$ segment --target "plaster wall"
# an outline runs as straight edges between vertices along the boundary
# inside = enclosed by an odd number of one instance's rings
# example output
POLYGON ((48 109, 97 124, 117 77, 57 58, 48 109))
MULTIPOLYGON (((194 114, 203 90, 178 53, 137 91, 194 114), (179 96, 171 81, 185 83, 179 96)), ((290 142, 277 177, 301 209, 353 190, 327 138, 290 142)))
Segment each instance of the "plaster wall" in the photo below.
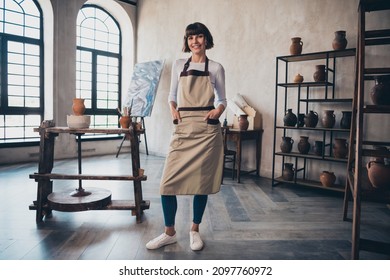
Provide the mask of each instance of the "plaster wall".
MULTIPOLYGON (((331 50, 335 30, 347 30, 348 48, 355 48, 357 37, 357 18, 358 0, 347 0, 343 1, 333 0, 322 1, 302 0, 295 1, 283 0, 200 0, 196 1, 186 0, 171 0, 167 1, 149 0, 138 0, 137 35, 137 62, 159 59, 165 59, 165 66, 151 117, 146 119, 149 151, 156 154, 165 155, 167 151, 172 127, 170 114, 167 103, 172 62, 176 59, 189 56, 181 52, 182 42, 185 27, 190 23, 200 21, 208 26, 214 38, 215 47, 207 52, 208 57, 221 63, 225 67, 227 99, 231 99, 238 93, 244 96, 248 103, 261 114, 264 132, 263 137, 260 175, 271 178, 275 92, 275 57, 283 55, 289 55, 290 37, 301 37, 303 42, 303 53, 331 50)), ((337 64, 336 95, 341 97, 353 95, 354 58, 344 58, 337 64)), ((298 73, 302 74, 306 81, 313 81, 314 65, 323 63, 314 62, 292 66, 290 75, 298 73)), ((254 144, 247 142, 244 148, 243 164, 245 169, 254 169, 254 144)), ((367 18, 369 23, 378 28, 388 28, 390 24, 390 17, 388 12, 376 17, 367 18)), ((379 121, 377 127, 369 127, 373 133, 387 133, 380 129, 384 123, 379 121)), ((228 123, 232 124, 234 116, 231 111, 227 110, 228 123)), ((375 62, 382 61, 388 65, 390 58, 378 57, 375 62)), ((335 108, 339 121, 342 108, 335 108)), ((278 111, 283 113, 283 107, 279 106, 278 111)))

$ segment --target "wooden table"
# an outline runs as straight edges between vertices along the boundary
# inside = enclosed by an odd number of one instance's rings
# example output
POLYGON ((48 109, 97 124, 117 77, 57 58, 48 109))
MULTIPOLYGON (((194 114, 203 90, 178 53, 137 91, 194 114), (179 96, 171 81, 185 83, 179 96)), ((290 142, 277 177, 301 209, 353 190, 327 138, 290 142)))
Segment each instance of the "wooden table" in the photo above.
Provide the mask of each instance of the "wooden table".
POLYGON ((30 210, 36 210, 36 222, 40 224, 45 216, 51 216, 53 210, 69 212, 92 210, 131 210, 137 221, 139 224, 144 210, 150 208, 150 201, 143 200, 141 181, 145 181, 147 178, 140 167, 139 148, 138 137, 144 130, 136 130, 136 123, 132 124, 129 129, 113 129, 109 128, 91 129, 71 129, 67 127, 55 127, 54 121, 44 121, 39 128, 35 129, 40 135, 40 147, 39 164, 38 173, 30 174, 30 178, 35 180, 38 184, 37 189, 37 200, 30 206, 30 210), (130 141, 131 149, 131 153, 132 175, 119 176, 105 175, 83 175, 81 165, 82 161, 81 148, 81 135, 89 133, 115 134, 127 134, 130 141), (55 139, 61 133, 75 134, 78 138, 78 174, 56 174, 52 173, 54 161, 54 149, 55 139), (133 181, 134 201, 130 200, 111 200, 111 192, 107 190, 96 188, 82 189, 82 180, 118 180, 133 181), (68 192, 53 192, 53 180, 57 179, 68 180, 79 180, 79 188, 70 193, 68 192))
POLYGON ((255 172, 258 177, 259 175, 259 168, 261 153, 261 144, 263 129, 244 130, 234 129, 228 129, 228 140, 235 142, 236 146, 237 158, 237 182, 240 183, 240 176, 246 174, 255 172), (256 169, 248 171, 241 171, 242 149, 242 141, 252 140, 255 141, 256 147, 256 169))

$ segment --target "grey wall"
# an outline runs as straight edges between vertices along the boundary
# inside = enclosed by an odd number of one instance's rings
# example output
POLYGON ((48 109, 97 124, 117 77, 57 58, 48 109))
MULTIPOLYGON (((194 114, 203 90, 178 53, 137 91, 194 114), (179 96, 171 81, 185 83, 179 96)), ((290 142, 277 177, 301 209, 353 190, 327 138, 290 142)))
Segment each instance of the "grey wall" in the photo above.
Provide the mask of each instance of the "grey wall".
MULTIPOLYGON (((227 95, 229 100, 239 93, 261 114, 264 131, 262 149, 261 176, 271 177, 274 110, 275 76, 275 56, 289 55, 290 37, 303 37, 303 53, 331 50, 335 30, 347 30, 348 48, 356 47, 357 33, 357 16, 358 0, 295 0, 165 0, 139 0, 138 7, 121 4, 134 26, 135 52, 126 53, 130 57, 123 63, 132 66, 134 62, 141 62, 159 59, 165 59, 165 65, 151 117, 146 118, 146 124, 149 153, 163 156, 167 153, 171 129, 171 119, 167 104, 171 66, 175 59, 189 56, 181 52, 183 32, 187 24, 197 21, 207 24, 214 37, 215 47, 207 55, 212 59, 218 61, 225 67, 227 95)), ((85 0, 51 0, 54 14, 54 30, 53 117, 59 125, 66 125, 66 115, 71 113, 71 99, 74 95, 75 87, 75 61, 69 58, 75 57, 75 23, 78 10, 85 0)), ((343 59, 338 71, 336 92, 340 96, 352 96, 354 64, 353 59, 343 59)), ((37 148, 0 149, 1 163, 7 163, 37 160, 38 147, 37 148)), ((56 158, 74 157, 76 153, 76 143, 72 137, 61 135, 57 140, 56 158)), ((120 141, 105 143, 86 143, 82 145, 87 151, 85 155, 108 153, 115 153, 120 141)), ((390 12, 383 12, 368 19, 369 24, 378 28, 388 28, 390 24, 390 12)), ((298 72, 304 76, 306 81, 311 81, 315 62, 290 69, 294 74, 298 72)), ((244 148, 244 168, 254 168, 253 143, 248 143, 244 148)), ((368 129, 372 134, 389 133, 373 126, 368 129)), ((389 64, 389 57, 378 56, 375 60, 389 64)), ((228 109, 228 122, 232 123, 234 117, 228 109)), ((379 126, 389 126, 388 121, 379 120, 379 126)), ((131 67, 127 74, 131 77, 131 67)), ((141 142, 141 152, 145 148, 141 142)), ((109 1, 95 0, 105 2, 109 5, 109 1)))

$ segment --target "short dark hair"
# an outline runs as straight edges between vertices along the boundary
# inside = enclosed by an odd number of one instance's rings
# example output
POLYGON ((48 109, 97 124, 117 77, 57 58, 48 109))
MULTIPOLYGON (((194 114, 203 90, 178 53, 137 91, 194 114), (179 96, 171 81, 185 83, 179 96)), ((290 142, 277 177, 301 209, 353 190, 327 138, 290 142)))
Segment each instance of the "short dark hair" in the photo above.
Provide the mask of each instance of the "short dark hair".
POLYGON ((208 28, 203 24, 199 22, 194 22, 196 23, 189 24, 186 28, 184 38, 184 42, 182 50, 184 52, 190 52, 190 48, 189 48, 187 40, 190 35, 195 35, 202 34, 205 36, 206 42, 206 49, 210 49, 214 46, 213 39, 213 38, 208 28))

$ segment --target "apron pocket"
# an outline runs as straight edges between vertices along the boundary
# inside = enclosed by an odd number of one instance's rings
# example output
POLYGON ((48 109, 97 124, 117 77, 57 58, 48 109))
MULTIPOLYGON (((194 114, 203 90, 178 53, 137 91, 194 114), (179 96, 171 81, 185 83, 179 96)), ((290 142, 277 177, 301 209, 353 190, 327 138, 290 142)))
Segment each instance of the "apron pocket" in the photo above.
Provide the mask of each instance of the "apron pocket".
POLYGON ((219 119, 207 119, 207 124, 216 125, 218 125, 220 123, 219 119))

